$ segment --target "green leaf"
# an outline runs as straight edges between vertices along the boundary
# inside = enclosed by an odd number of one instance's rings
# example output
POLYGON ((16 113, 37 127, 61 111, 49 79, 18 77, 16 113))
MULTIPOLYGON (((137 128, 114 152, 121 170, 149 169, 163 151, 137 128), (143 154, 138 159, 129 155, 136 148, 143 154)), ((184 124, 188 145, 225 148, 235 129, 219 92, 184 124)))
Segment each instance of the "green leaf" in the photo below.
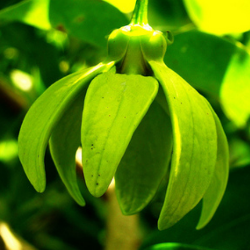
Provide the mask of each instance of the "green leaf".
POLYGON ((166 242, 179 242, 192 245, 202 246, 218 250, 240 250, 249 248, 250 216, 250 201, 249 197, 250 187, 250 167, 236 168, 231 170, 227 188, 224 196, 218 209, 213 218, 207 226, 201 230, 193 229, 200 215, 200 206, 198 206, 194 209, 178 223, 174 226, 164 231, 156 231, 144 239, 143 247, 139 248, 141 249, 154 244, 166 242))
POLYGON ((115 176, 116 192, 119 203, 124 214, 133 214, 138 212, 146 206, 154 196, 161 181, 165 176, 167 172, 172 149, 172 134, 171 123, 169 118, 157 102, 153 102, 147 113, 136 130, 124 155, 119 165, 115 176))
POLYGON ((145 250, 212 250, 207 248, 197 246, 184 244, 180 243, 160 243, 162 244, 157 244, 146 248, 145 250))
POLYGON ((105 47, 107 42, 106 37, 116 28, 126 25, 128 21, 124 14, 120 12, 114 7, 103 1, 95 0, 73 0, 75 1, 69 0, 65 1, 58 0, 54 0, 50 2, 50 19, 52 26, 61 30, 61 29, 74 36, 85 41, 97 46, 105 47))
POLYGON ((84 107, 82 125, 82 150, 83 170, 87 186, 91 194, 98 197, 102 195, 108 187, 124 154, 134 132, 157 94, 158 87, 158 83, 154 78, 137 75, 122 75, 109 72, 97 77, 92 81, 88 89, 85 100, 84 107))
POLYGON ((227 69, 230 60, 232 56, 238 48, 232 43, 224 39, 206 33, 195 31, 187 31, 189 32, 184 32, 175 36, 175 40, 165 55, 164 61, 169 67, 183 77, 189 84, 198 89, 210 94, 216 98, 219 98, 221 86, 223 82, 224 75, 227 69))
POLYGON ((59 174, 67 189, 70 194, 75 200, 78 204, 84 206, 85 202, 83 199, 77 183, 76 167, 76 163, 75 158, 77 148, 80 146, 81 138, 81 122, 83 106, 84 98, 86 90, 84 90, 80 95, 71 105, 65 112, 65 113, 54 128, 51 136, 50 143, 50 151, 54 162, 59 174))
POLYGON ((249 53, 242 49, 238 49, 231 59, 224 77, 220 95, 223 109, 225 113, 229 119, 233 120, 236 125, 241 128, 245 127, 250 116, 250 90, 249 86, 250 78, 250 57, 249 53))
POLYGON ((196 228, 200 229, 206 225, 211 219, 220 203, 225 191, 228 179, 229 171, 229 153, 227 139, 222 127, 219 119, 213 110, 209 103, 208 104, 214 116, 215 121, 216 125, 217 137, 217 158, 215 168, 214 175, 210 184, 203 198, 203 202, 202 213, 198 224, 196 228))
POLYGON ((81 91, 97 74, 106 70, 111 66, 107 64, 100 64, 96 66, 70 75, 58 81, 49 87, 36 101, 32 106, 25 117, 20 131, 18 140, 19 148, 19 157, 28 178, 34 187, 39 192, 44 191, 46 183, 45 178, 44 161, 44 157, 47 144, 53 128, 63 115, 65 110, 73 101, 81 91))
POLYGON ((221 1, 213 0, 208 1, 206 0, 184 0, 185 5, 190 17, 195 24, 202 30, 206 32, 220 35, 232 33, 241 33, 250 30, 250 22, 249 18, 250 8, 250 2, 247 0, 239 0, 236 2, 230 2, 230 3, 226 0, 219 0, 221 1))
POLYGON ((207 93, 220 100, 224 111, 228 118, 232 120, 239 128, 243 128, 245 126, 250 115, 250 101, 249 97, 250 93, 249 83, 250 79, 250 56, 247 50, 243 47, 216 36, 195 31, 181 33, 175 37, 175 41, 170 50, 166 54, 164 59, 167 65, 176 72, 177 72, 194 87, 207 93))
POLYGON ((27 24, 34 26, 38 28, 47 30, 51 28, 51 26, 49 20, 49 6, 50 0, 29 0, 27 1, 23 1, 0 11, 0 20, 9 21, 20 21, 27 24))
POLYGON ((163 230, 173 225, 192 209, 196 206, 203 196, 211 181, 213 175, 216 160, 217 146, 216 129, 213 115, 208 106, 205 99, 188 84, 177 74, 168 68, 165 64, 153 61, 148 61, 156 77, 159 81, 165 93, 169 107, 173 131, 173 153, 171 165, 170 177, 165 200, 163 206, 158 223, 159 230, 163 230))

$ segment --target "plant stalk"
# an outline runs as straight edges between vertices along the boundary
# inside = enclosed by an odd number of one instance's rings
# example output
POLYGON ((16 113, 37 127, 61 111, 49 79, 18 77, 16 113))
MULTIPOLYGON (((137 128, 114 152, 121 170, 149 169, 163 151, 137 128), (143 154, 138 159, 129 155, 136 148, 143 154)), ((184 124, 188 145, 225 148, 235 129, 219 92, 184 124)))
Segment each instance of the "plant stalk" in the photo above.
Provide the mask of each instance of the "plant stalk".
POLYGON ((138 25, 143 26, 148 24, 148 0, 137 0, 135 6, 134 12, 132 18, 131 25, 138 25))

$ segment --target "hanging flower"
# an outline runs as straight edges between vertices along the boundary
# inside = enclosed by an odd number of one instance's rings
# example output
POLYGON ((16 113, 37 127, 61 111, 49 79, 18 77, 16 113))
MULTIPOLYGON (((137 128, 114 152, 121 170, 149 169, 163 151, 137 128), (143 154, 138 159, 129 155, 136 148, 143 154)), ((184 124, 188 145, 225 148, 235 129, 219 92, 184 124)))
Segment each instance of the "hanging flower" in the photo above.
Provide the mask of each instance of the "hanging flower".
POLYGON ((81 205, 86 204, 79 190, 75 168, 75 154, 78 147, 82 146, 82 161, 84 176, 88 190, 94 197, 99 197, 105 193, 113 177, 115 177, 117 197, 123 214, 133 214, 139 212, 148 204, 155 194, 163 178, 169 177, 165 200, 159 217, 158 226, 161 230, 172 226, 198 204, 203 197, 202 213, 197 228, 205 226, 212 217, 220 202, 225 190, 228 176, 228 147, 226 138, 219 120, 208 102, 182 78, 164 64, 163 59, 167 44, 162 32, 153 30, 147 23, 147 0, 138 0, 131 24, 112 32, 108 40, 108 58, 96 66, 72 74, 56 82, 41 95, 29 110, 23 122, 19 136, 19 155, 26 174, 37 191, 42 193, 45 188, 44 156, 48 141, 53 160, 61 178, 72 197, 81 205))

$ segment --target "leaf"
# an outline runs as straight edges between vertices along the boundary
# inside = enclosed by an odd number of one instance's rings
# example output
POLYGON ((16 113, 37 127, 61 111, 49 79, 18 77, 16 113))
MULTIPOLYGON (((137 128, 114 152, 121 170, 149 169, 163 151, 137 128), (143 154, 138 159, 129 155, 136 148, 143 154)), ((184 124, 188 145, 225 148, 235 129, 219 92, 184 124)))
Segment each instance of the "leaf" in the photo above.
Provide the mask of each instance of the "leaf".
POLYGON ((175 37, 175 41, 170 50, 166 54, 164 59, 168 66, 183 77, 186 80, 194 87, 207 93, 218 99, 221 103, 224 111, 228 118, 232 120, 240 129, 246 126, 247 121, 250 116, 250 99, 248 98, 250 94, 250 90, 248 83, 250 80, 250 73, 249 69, 250 65, 250 56, 246 49, 242 46, 238 46, 224 39, 208 34, 195 31, 181 33, 175 37))
POLYGON ((156 77, 159 81, 165 93, 169 107, 173 131, 173 152, 169 182, 165 199, 158 223, 159 230, 163 230, 173 225, 192 209, 194 208, 203 196, 211 181, 214 171, 217 150, 216 131, 213 115, 207 105, 205 99, 200 95, 178 75, 167 67, 165 64, 153 61, 148 61, 156 77))
POLYGON ((227 139, 222 127, 219 119, 213 110, 209 103, 208 104, 213 114, 215 121, 216 125, 217 137, 217 158, 215 168, 214 175, 210 184, 203 198, 203 202, 202 213, 198 224, 196 228, 200 229, 206 225, 211 219, 220 203, 225 191, 228 179, 229 169, 229 151, 228 146, 227 139))
POLYGON ((249 72, 250 64, 250 54, 243 50, 238 50, 232 57, 230 61, 226 72, 224 77, 220 95, 223 109, 228 118, 234 121, 235 124, 240 128, 245 127, 250 116, 250 90, 249 86, 250 78, 250 70, 249 72))
POLYGON ((155 194, 161 181, 165 176, 167 172, 172 150, 172 132, 170 120, 169 118, 160 106, 155 102, 153 102, 147 113, 136 130, 124 155, 119 165, 115 176, 116 192, 119 204, 124 214, 133 214, 138 212, 144 208, 148 204, 155 194))
POLYGON ((111 65, 107 64, 100 64, 96 66, 70 75, 58 81, 49 87, 36 101, 32 106, 25 117, 20 131, 18 140, 19 152, 19 157, 27 176, 31 183, 38 192, 43 192, 46 184, 45 178, 44 161, 44 157, 47 144, 53 128, 63 115, 65 110, 73 101, 81 91, 89 82, 94 77, 99 73, 108 69, 112 64, 111 65))
POLYGON ((178 223, 174 226, 164 231, 156 231, 144 239, 143 247, 139 248, 141 249, 154 244, 165 242, 179 242, 192 245, 202 246, 218 250, 240 250, 249 248, 250 216, 250 201, 249 197, 250 187, 250 166, 242 168, 236 168, 231 170, 227 188, 224 196, 218 209, 213 218, 207 226, 201 230, 195 230, 194 227, 200 215, 200 207, 198 206, 194 209, 178 223))
POLYGON ((59 174, 67 189, 70 194, 75 200, 78 204, 84 206, 85 202, 82 196, 77 183, 76 167, 76 163, 75 158, 77 148, 80 146, 81 138, 81 122, 83 106, 84 98, 86 90, 83 90, 81 94, 71 105, 65 112, 65 113, 54 128, 50 140, 50 151, 54 162, 59 174))
POLYGON ((13 21, 20 21, 38 28, 47 30, 51 28, 51 26, 49 20, 49 6, 50 0, 29 0, 27 1, 23 1, 0 11, 0 20, 13 21))
POLYGON ((157 94, 158 84, 154 78, 137 75, 122 75, 109 72, 96 77, 91 83, 87 92, 84 105, 82 125, 82 151, 83 169, 87 187, 92 195, 98 197, 102 195, 108 187, 124 154, 134 132, 157 94))
POLYGON ((211 249, 210 249, 202 247, 191 245, 184 244, 180 243, 160 243, 162 244, 157 244, 144 249, 145 250, 213 250, 211 249))
POLYGON ((127 0, 126 2, 118 0, 104 0, 104 1, 109 3, 117 8, 122 12, 127 13, 131 13, 134 9, 135 4, 135 0, 127 0))
POLYGON ((202 30, 206 32, 220 35, 232 33, 241 33, 250 30, 250 22, 249 18, 250 8, 250 2, 247 0, 238 0, 237 2, 233 1, 222 0, 218 1, 214 0, 206 1, 208 0, 184 0, 185 5, 189 15, 193 22, 202 30))
POLYGON ((52 26, 60 30, 63 30, 72 35, 82 40, 97 46, 106 47, 107 42, 106 38, 114 29, 119 28, 127 24, 127 19, 124 14, 120 12, 114 7, 103 1, 95 0, 66 0, 63 1, 59 0, 54 0, 50 2, 50 19, 52 26))
POLYGON ((175 36, 175 41, 165 55, 164 61, 169 67, 180 75, 192 86, 209 94, 216 98, 219 98, 221 86, 223 82, 224 75, 227 69, 230 60, 233 54, 239 49, 232 43, 224 39, 206 33, 195 31, 187 31, 189 32, 184 32, 175 36))

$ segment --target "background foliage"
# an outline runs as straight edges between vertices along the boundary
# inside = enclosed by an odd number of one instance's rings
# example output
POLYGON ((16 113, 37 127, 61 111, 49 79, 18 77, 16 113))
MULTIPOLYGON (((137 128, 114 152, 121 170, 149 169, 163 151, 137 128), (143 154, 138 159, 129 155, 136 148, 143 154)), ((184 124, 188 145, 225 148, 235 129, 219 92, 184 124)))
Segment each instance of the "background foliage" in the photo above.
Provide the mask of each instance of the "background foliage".
MULTIPOLYGON (((6 0, 0 2, 0 177, 0 249, 11 249, 43 249, 47 250, 72 249, 102 249, 105 243, 107 208, 107 200, 105 196, 98 200, 90 196, 82 184, 87 206, 81 208, 70 198, 56 172, 48 153, 46 158, 47 174, 47 188, 45 193, 37 194, 27 180, 17 156, 17 136, 24 115, 36 98, 49 86, 58 79, 79 69, 94 65, 105 59, 107 35, 114 29, 128 24, 135 1, 63 0, 30 0, 26 1, 6 0), (6 246, 6 228, 11 230, 18 239, 14 248, 6 246)), ((171 228, 161 232, 156 229, 156 224, 164 196, 164 185, 152 202, 140 215, 140 234, 142 238, 141 249, 154 250, 159 249, 197 249, 242 250, 249 249, 250 217, 250 202, 249 198, 250 184, 250 145, 250 69, 250 2, 246 0, 231 1, 179 0, 149 0, 149 22, 153 28, 165 31, 171 30, 176 41, 168 48, 165 58, 165 63, 185 79, 208 99, 219 116, 228 138, 230 149, 230 176, 227 190, 220 206, 211 222, 199 232, 194 229, 200 215, 200 207, 196 208, 182 220, 171 228)))

